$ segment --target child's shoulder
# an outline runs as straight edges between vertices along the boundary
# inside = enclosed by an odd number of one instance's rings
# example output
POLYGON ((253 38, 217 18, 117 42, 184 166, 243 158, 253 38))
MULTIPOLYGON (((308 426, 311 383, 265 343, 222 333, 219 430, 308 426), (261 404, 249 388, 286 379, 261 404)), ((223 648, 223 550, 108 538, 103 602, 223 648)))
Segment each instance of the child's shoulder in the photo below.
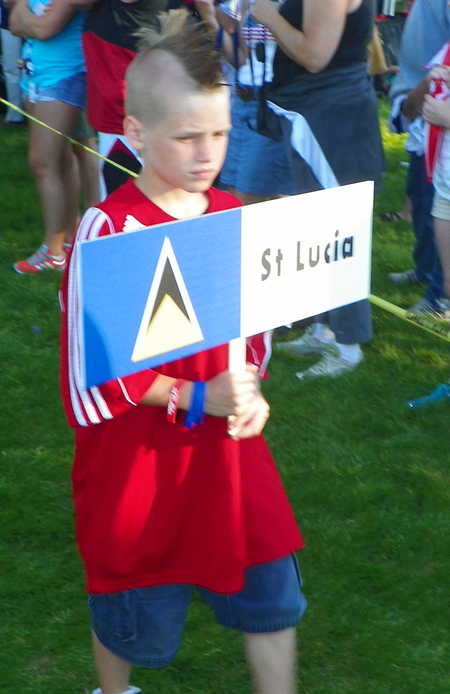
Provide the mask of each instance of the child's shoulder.
MULTIPOLYGON (((91 214, 86 215, 90 228, 95 227, 99 230, 93 235, 102 235, 127 231, 133 231, 174 220, 167 213, 162 210, 143 194, 131 179, 91 210, 91 214)), ((209 198, 208 213, 222 211, 242 206, 240 200, 231 194, 211 187, 207 192, 209 198)), ((92 238, 92 230, 87 237, 92 238)))
POLYGON ((129 179, 126 183, 112 193, 102 202, 97 205, 95 209, 103 213, 102 217, 111 223, 115 232, 128 231, 132 231, 149 226, 167 221, 169 217, 141 192, 134 183, 133 179, 129 179))
MULTIPOLYGON (((162 210, 141 192, 131 179, 104 200, 97 207, 111 218, 117 231, 132 230, 130 226, 132 217, 136 218, 142 226, 149 226, 172 220, 171 216, 162 210), (117 226, 128 219, 126 227, 118 229, 117 226)), ((212 187, 206 192, 209 198, 208 213, 230 209, 242 206, 241 201, 235 196, 227 192, 212 187)))
POLYGON ((108 214, 112 211, 124 205, 133 206, 142 201, 142 197, 144 197, 134 183, 133 179, 129 178, 126 182, 113 192, 108 195, 104 200, 95 206, 96 208, 101 210, 108 214))

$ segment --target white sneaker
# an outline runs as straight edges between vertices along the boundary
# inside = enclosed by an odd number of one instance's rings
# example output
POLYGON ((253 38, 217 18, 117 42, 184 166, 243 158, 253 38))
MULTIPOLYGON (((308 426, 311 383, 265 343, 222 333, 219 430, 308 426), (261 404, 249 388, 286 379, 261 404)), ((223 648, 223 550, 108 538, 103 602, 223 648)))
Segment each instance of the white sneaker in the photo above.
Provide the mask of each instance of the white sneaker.
POLYGON ((425 316, 428 316, 437 320, 441 320, 450 321, 450 303, 448 299, 444 298, 433 301, 426 299, 424 296, 406 311, 416 314, 421 314, 425 316))
POLYGON ((312 378, 324 376, 335 378, 347 373, 354 371, 361 362, 362 358, 357 362, 354 363, 344 360, 340 355, 339 349, 334 345, 328 345, 328 348, 320 361, 304 371, 296 373, 296 377, 301 380, 306 380, 312 378))
POLYGON ((406 285, 412 285, 416 286, 424 284, 418 277, 416 269, 412 269, 402 272, 394 272, 388 274, 388 278, 393 282, 397 284, 406 285))
POLYGON ((289 352, 291 354, 302 356, 306 356, 325 353, 330 346, 330 343, 325 343, 313 336, 313 327, 309 326, 302 336, 294 340, 290 341, 277 343, 276 347, 281 350, 289 352))

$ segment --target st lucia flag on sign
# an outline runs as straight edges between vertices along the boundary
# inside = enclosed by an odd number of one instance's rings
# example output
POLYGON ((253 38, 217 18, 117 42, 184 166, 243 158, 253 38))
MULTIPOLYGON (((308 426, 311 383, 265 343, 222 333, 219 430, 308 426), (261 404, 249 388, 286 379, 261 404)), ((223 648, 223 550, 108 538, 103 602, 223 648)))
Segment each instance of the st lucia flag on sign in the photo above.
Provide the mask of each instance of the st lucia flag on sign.
POLYGON ((81 246, 80 286, 82 355, 86 387, 90 387, 203 351, 238 338, 252 335, 367 298, 370 288, 373 182, 367 181, 248 206, 83 242, 81 246))
POLYGON ((83 310, 82 315, 85 350, 85 372, 86 386, 91 387, 116 377, 154 367, 227 342, 240 335, 241 215, 241 211, 236 209, 188 220, 155 226, 142 230, 105 237, 81 245, 81 275, 83 290, 83 310))

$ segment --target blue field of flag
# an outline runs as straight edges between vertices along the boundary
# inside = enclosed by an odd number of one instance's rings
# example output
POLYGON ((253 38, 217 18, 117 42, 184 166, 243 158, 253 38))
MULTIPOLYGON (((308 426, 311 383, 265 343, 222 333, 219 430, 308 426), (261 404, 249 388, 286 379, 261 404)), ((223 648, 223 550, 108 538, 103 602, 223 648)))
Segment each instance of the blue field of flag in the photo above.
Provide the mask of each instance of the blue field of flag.
POLYGON ((240 335, 241 211, 237 209, 103 238, 83 243, 81 250, 82 312, 85 352, 85 384, 90 387, 114 378, 157 366, 227 342, 240 335), (189 344, 143 359, 138 358, 155 344, 166 349, 172 337, 182 343, 185 335, 189 344), (155 272, 159 266, 161 271, 162 290, 154 284, 155 272), (170 280, 167 291, 163 288, 169 274, 170 280), (171 254, 167 263, 167 248, 171 254))

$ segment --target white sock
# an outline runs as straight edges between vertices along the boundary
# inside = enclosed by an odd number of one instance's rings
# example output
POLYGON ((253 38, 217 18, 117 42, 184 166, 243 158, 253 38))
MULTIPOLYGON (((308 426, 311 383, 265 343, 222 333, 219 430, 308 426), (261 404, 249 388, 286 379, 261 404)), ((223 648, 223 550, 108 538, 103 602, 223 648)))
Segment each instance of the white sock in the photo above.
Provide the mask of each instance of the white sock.
POLYGON ((361 348, 359 344, 352 344, 350 345, 338 343, 336 341, 336 346, 339 350, 341 358, 344 360, 353 364, 357 364, 362 358, 362 352, 361 348))
POLYGON ((335 342, 335 334, 331 330, 327 324, 317 323, 313 323, 313 337, 314 337, 325 344, 331 344, 335 342))

